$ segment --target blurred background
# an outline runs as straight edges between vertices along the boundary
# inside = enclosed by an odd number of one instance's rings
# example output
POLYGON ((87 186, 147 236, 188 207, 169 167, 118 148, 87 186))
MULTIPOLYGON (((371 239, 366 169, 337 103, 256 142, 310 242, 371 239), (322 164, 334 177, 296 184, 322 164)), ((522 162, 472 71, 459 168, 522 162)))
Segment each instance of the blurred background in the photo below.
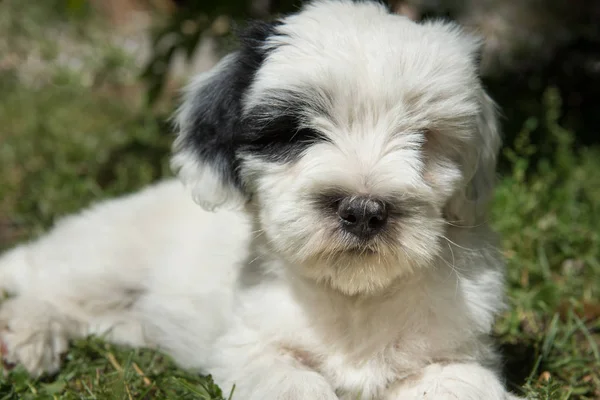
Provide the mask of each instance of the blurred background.
MULTIPOLYGON (((496 334, 506 357, 506 372, 512 389, 536 399, 600 399, 600 0, 389 0, 391 9, 416 21, 432 18, 448 18, 485 37, 480 66, 484 83, 501 108, 505 144, 501 156, 498 188, 491 221, 501 234, 508 263, 510 308, 497 323, 496 334)), ((173 133, 168 119, 177 104, 179 90, 191 75, 207 70, 237 45, 231 33, 249 18, 269 19, 298 8, 300 1, 282 0, 0 0, 0 249, 39 235, 62 216, 101 199, 135 190, 171 174, 167 164, 173 133)), ((97 339, 77 342, 59 376, 31 382, 19 368, 0 380, 0 399, 165 398, 215 399, 228 398, 207 378, 194 376, 179 370, 158 353, 111 347, 97 339)))

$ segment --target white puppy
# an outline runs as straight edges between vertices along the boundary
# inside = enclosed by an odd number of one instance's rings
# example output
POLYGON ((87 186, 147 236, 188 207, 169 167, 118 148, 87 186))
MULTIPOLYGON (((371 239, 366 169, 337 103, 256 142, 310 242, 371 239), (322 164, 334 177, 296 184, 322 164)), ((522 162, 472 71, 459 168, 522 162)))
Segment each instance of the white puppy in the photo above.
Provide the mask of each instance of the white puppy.
POLYGON ((486 221, 486 203, 492 190, 499 137, 494 105, 481 87, 476 62, 479 42, 451 24, 439 22, 416 24, 376 3, 330 0, 313 2, 295 14, 273 23, 254 23, 241 36, 241 48, 191 84, 177 118, 178 130, 172 162, 192 197, 178 181, 163 182, 134 195, 100 204, 60 222, 47 236, 9 251, 0 261, 0 285, 14 296, 3 304, 0 313, 5 361, 22 364, 34 375, 56 371, 69 339, 97 333, 116 343, 159 348, 173 356, 180 366, 212 374, 226 393, 236 384, 234 398, 243 400, 472 399, 500 400, 510 398, 498 373, 498 358, 489 339, 495 316, 503 306, 503 264, 486 221))

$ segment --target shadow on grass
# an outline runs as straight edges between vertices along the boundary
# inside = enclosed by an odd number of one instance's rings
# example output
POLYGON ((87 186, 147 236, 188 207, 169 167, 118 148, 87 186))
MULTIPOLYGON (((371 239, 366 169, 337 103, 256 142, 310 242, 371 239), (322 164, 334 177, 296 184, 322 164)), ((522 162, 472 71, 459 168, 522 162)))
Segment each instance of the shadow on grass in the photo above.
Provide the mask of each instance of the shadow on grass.
POLYGON ((503 376, 507 379, 508 387, 513 391, 518 391, 518 389, 524 386, 536 364, 537 354, 535 344, 530 342, 527 343, 519 342, 517 343, 500 343, 500 350, 504 360, 503 371, 503 376))

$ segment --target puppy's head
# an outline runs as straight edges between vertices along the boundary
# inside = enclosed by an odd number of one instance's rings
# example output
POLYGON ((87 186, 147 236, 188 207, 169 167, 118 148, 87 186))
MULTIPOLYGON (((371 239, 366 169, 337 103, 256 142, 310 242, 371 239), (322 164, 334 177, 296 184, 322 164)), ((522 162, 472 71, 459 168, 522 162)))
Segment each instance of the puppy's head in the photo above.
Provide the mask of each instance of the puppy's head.
POLYGON ((439 255, 447 223, 469 225, 480 223, 485 215, 485 203, 491 192, 499 140, 494 105, 483 90, 477 75, 476 54, 480 43, 453 25, 438 22, 419 25, 391 13, 378 4, 333 0, 313 2, 300 12, 273 23, 252 24, 241 36, 241 48, 221 61, 213 70, 199 77, 189 87, 178 117, 179 134, 174 147, 173 165, 199 204, 206 208, 247 206, 258 222, 270 249, 306 276, 350 294, 379 291, 409 271, 431 265, 439 255))

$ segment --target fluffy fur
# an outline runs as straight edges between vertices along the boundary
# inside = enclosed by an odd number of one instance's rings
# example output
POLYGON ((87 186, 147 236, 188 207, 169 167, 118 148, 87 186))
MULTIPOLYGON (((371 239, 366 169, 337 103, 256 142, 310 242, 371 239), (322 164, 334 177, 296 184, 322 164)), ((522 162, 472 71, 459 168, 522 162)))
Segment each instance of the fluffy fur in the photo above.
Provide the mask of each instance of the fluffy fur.
POLYGON ((212 374, 226 392, 235 384, 235 398, 244 400, 413 399, 510 399, 498 373, 498 358, 489 339, 494 317, 503 306, 503 263, 486 222, 486 204, 492 191, 499 138, 494 105, 481 87, 476 66, 477 41, 452 24, 433 22, 420 25, 393 14, 377 3, 329 0, 314 2, 277 22, 253 24, 241 34, 241 48, 191 83, 177 116, 178 136, 174 145, 173 165, 183 183, 169 180, 130 196, 102 203, 60 222, 48 235, 7 252, 0 260, 0 285, 13 296, 2 305, 0 316, 5 361, 22 363, 33 375, 56 371, 69 339, 90 334, 104 335, 111 342, 158 348, 172 355, 181 366, 212 374), (358 196, 375 200, 385 208, 385 226, 368 239, 350 233, 340 219, 340 201, 358 196))

